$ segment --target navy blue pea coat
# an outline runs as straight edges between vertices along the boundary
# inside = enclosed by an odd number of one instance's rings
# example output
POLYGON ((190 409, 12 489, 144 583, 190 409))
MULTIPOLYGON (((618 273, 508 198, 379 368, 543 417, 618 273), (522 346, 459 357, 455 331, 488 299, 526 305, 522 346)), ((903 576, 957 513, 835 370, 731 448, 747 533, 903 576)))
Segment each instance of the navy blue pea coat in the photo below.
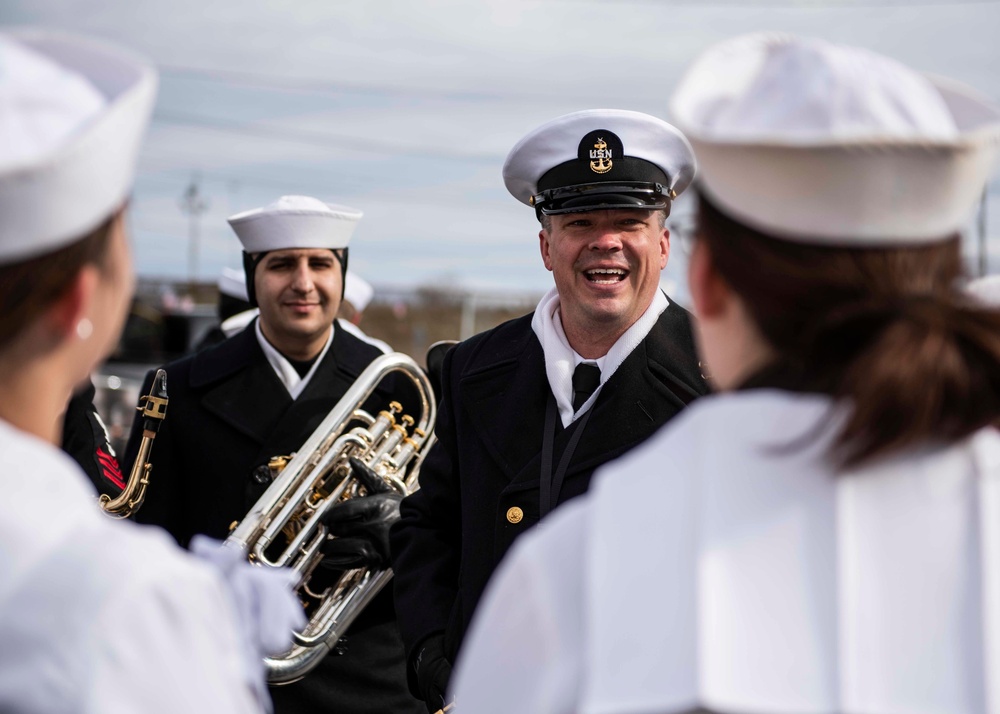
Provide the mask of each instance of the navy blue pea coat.
MULTIPOLYGON (((332 344, 305 390, 294 401, 271 367, 257 341, 253 325, 224 342, 166 365, 169 403, 166 417, 152 448, 150 483, 145 502, 135 520, 164 527, 184 546, 198 533, 224 540, 233 522, 241 520, 266 487, 253 478, 254 471, 274 456, 295 452, 373 359, 383 353, 378 348, 337 327, 332 344)), ((389 711, 413 712, 423 710, 406 689, 404 656, 388 587, 372 602, 350 628, 345 639, 303 681, 271 689, 277 714, 323 710, 374 714, 389 711)), ((415 406, 412 385, 389 380, 364 406, 377 412, 394 399, 415 406)), ((125 463, 133 463, 142 431, 137 423, 131 433, 125 463)), ((154 372, 150 372, 143 388, 147 394, 154 372)))

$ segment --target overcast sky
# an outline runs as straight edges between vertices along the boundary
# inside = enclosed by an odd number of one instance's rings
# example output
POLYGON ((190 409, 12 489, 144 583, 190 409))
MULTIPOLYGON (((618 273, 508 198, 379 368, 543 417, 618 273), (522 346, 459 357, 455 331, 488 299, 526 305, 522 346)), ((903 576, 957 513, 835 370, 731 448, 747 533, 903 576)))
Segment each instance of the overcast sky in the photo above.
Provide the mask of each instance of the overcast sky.
MULTIPOLYGON (((137 268, 142 276, 188 277, 192 220, 181 209, 181 198, 194 180, 207 206, 198 218, 197 277, 214 280, 224 265, 239 267, 239 244, 224 221, 232 213, 268 203, 283 194, 302 193, 360 208, 365 214, 351 245, 352 266, 379 288, 431 285, 486 290, 544 290, 552 283, 539 258, 534 212, 508 196, 499 174, 506 152, 527 130, 558 115, 580 109, 606 106, 639 110, 667 118, 666 100, 685 66, 707 45, 740 33, 761 30, 791 31, 874 48, 920 69, 960 79, 1000 102, 1000 2, 941 3, 833 0, 826 2, 691 2, 660 0, 391 0, 342 2, 333 0, 1 0, 0 24, 47 24, 94 34, 123 43, 151 57, 161 68, 161 92, 142 158, 131 211, 137 268)), ((1000 270, 1000 183, 992 182, 987 210, 993 272, 1000 270)), ((676 240, 664 281, 683 296, 683 251, 676 240)))

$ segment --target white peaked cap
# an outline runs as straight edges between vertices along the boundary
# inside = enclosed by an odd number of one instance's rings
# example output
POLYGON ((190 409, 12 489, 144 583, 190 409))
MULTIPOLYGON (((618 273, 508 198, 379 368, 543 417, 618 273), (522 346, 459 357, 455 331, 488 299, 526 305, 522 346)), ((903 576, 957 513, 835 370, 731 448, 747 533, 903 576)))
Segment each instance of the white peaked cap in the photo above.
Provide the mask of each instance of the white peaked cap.
MULTIPOLYGON (((503 178, 508 191, 522 203, 532 205, 532 196, 538 193, 540 179, 553 168, 578 160, 581 140, 595 130, 605 130, 614 133, 621 141, 625 156, 641 159, 659 168, 666 176, 667 188, 677 196, 692 182, 696 171, 695 156, 689 143, 678 129, 663 120, 641 112, 617 109, 590 109, 564 115, 539 126, 522 138, 509 153, 503 168, 503 178)), ((613 183, 618 179, 613 172, 605 175, 589 174, 585 167, 581 173, 588 181, 613 183)))
POLYGON ((222 294, 245 301, 249 301, 244 271, 227 267, 223 267, 217 282, 218 289, 222 294))
POLYGON ((314 197, 294 196, 283 196, 268 206, 254 209, 231 216, 228 220, 247 253, 253 253, 296 248, 318 248, 337 249, 346 248, 362 214, 359 210, 343 206, 324 203, 314 197))
POLYGON ((344 299, 350 302, 359 313, 364 310, 370 302, 374 294, 374 289, 368 282, 352 271, 348 270, 346 274, 346 280, 344 292, 344 299))
POLYGON ((155 98, 157 81, 154 68, 140 57, 89 38, 40 29, 0 30, 0 263, 17 262, 61 248, 85 236, 123 206, 133 182, 138 153, 155 98))
POLYGON ((781 237, 834 245, 874 246, 940 240, 964 226, 995 163, 1000 137, 1000 111, 972 90, 953 82, 922 75, 891 59, 863 49, 836 45, 820 40, 773 34, 753 34, 726 41, 708 49, 687 71, 671 99, 672 118, 693 144, 700 166, 700 186, 722 210, 751 227, 781 237))

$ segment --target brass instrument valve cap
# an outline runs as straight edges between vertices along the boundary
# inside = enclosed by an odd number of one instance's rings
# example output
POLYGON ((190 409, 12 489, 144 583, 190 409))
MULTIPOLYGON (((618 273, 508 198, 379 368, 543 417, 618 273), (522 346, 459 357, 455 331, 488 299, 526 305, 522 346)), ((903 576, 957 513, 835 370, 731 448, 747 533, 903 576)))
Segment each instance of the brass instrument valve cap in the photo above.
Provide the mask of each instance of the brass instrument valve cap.
POLYGON ((395 424, 395 418, 393 412, 383 410, 379 412, 379 417, 386 419, 390 425, 395 424))
POLYGON ((405 415, 401 417, 402 424, 407 427, 412 427, 416 421, 409 415, 405 415))
POLYGON ((395 401, 389 403, 389 408, 394 414, 402 411, 403 407, 399 402, 395 401))

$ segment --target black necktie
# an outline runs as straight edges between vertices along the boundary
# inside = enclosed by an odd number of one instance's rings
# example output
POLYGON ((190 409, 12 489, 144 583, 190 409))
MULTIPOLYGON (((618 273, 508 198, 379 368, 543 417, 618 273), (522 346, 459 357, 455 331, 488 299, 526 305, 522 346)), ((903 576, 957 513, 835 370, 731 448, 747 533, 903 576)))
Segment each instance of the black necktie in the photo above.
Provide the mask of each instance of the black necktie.
POLYGON ((572 381, 574 393, 573 402, 573 408, 575 413, 582 406, 593 393, 600 384, 601 375, 600 368, 596 365, 584 363, 580 363, 575 369, 572 381))

